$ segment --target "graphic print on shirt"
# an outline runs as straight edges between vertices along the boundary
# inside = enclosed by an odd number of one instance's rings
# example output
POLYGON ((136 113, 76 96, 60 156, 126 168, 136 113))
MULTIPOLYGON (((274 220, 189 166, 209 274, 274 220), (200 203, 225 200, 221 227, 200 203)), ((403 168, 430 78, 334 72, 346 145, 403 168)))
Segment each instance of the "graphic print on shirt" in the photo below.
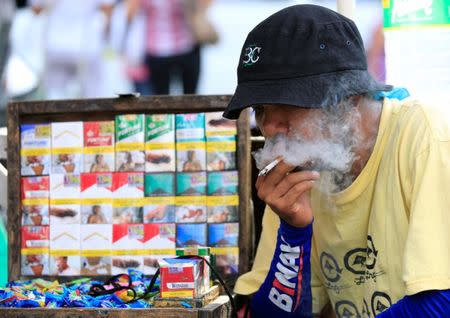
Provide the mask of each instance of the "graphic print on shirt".
POLYGON ((386 293, 378 291, 375 291, 372 296, 371 299, 371 306, 372 312, 375 316, 379 314, 389 308, 392 304, 392 302, 390 296, 386 293))
POLYGON ((362 317, 358 310, 356 306, 353 302, 347 300, 343 300, 336 303, 335 308, 335 312, 338 318, 360 318, 362 317))
POLYGON ((368 235, 367 240, 367 247, 363 248, 356 248, 349 251, 345 254, 344 259, 344 264, 346 269, 357 276, 354 279, 354 283, 359 286, 369 280, 376 282, 377 277, 386 273, 383 271, 374 271, 375 266, 377 261, 378 251, 375 246, 372 236, 368 235))
POLYGON ((276 267, 277 270, 272 285, 269 295, 271 302, 281 309, 288 312, 294 311, 299 303, 301 291, 303 246, 290 246, 285 240, 283 236, 281 236, 282 243, 280 247, 281 252, 276 267), (297 298, 295 293, 297 287, 297 298))
POLYGON ((326 288, 332 290, 336 293, 339 294, 341 290, 352 287, 351 285, 339 284, 339 280, 341 279, 343 269, 336 260, 332 254, 326 252, 322 252, 320 256, 320 260, 321 270, 326 280, 324 283, 326 288))

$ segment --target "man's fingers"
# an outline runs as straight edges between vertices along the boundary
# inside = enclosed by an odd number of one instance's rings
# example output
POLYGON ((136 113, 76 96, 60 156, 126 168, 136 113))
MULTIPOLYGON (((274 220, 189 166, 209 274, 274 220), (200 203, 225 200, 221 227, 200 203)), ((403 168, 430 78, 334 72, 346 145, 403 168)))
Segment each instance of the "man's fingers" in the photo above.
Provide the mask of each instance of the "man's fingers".
POLYGON ((291 206, 295 204, 304 193, 310 190, 314 187, 316 181, 312 180, 308 180, 297 184, 293 187, 283 196, 281 198, 285 203, 286 205, 291 206))
POLYGON ((283 196, 293 187, 300 183, 307 181, 313 181, 317 180, 320 176, 321 175, 317 172, 313 171, 301 171, 303 172, 292 173, 288 174, 277 186, 275 190, 275 192, 280 195, 278 196, 283 196))

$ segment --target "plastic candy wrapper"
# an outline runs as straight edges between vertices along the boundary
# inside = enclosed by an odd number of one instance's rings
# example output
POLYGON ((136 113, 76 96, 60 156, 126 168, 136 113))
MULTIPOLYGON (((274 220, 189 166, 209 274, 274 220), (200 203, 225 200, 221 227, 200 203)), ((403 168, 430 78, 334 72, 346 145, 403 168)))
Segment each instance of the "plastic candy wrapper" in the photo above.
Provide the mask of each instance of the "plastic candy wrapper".
POLYGON ((10 307, 23 308, 44 307, 51 308, 74 307, 115 308, 148 308, 152 307, 152 301, 154 296, 159 293, 159 285, 154 288, 151 292, 147 292, 147 288, 150 284, 151 278, 143 275, 143 273, 129 268, 128 275, 117 275, 112 278, 106 283, 88 278, 84 278, 65 283, 60 283, 57 281, 48 281, 41 279, 37 279, 22 281, 12 281, 4 288, 0 288, 0 307, 10 307), (96 286, 103 294, 92 293, 92 286, 96 286))

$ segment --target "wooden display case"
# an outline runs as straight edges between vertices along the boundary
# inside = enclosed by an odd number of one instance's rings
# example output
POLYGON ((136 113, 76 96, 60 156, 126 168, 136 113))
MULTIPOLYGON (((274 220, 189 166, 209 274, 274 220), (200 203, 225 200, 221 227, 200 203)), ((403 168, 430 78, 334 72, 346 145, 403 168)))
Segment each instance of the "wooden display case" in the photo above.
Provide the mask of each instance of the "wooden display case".
MULTIPOLYGON (((102 99, 60 100, 44 101, 13 102, 8 105, 8 212, 9 280, 14 280, 28 278, 21 275, 21 242, 20 233, 21 229, 20 190, 21 167, 20 158, 20 125, 25 124, 32 124, 56 122, 113 120, 116 114, 141 114, 215 112, 224 110, 231 96, 227 95, 213 95, 207 96, 197 95, 136 97, 131 95, 127 95, 116 98, 102 99)), ((239 179, 238 193, 239 201, 239 273, 245 273, 250 269, 253 252, 253 245, 251 197, 251 174, 249 111, 244 111, 237 122, 237 164, 239 179)), ((103 310, 99 311, 75 309, 56 309, 49 317, 67 317, 73 315, 77 317, 90 317, 95 311, 102 317, 129 317, 116 310, 103 310)), ((176 309, 169 315, 167 309, 160 309, 154 308, 144 315, 137 309, 135 317, 155 317, 159 314, 151 311, 161 311, 162 317, 178 317, 182 315, 188 317, 210 317, 199 313, 199 309, 176 309), (186 311, 192 311, 193 315, 180 313, 186 311)), ((45 309, 23 311, 22 317, 38 317, 45 309)), ((72 279, 50 276, 44 276, 43 279, 58 279, 62 281, 72 279)), ((16 317, 14 309, 8 309, 7 317, 16 317)))

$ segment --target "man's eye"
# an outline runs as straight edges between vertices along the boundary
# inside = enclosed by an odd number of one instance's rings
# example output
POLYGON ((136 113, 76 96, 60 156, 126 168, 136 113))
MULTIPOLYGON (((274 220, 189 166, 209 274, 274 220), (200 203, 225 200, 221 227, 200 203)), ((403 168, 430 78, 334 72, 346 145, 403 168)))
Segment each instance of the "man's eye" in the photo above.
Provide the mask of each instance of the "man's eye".
POLYGON ((262 114, 263 116, 264 110, 263 106, 253 106, 252 108, 255 114, 255 117, 260 117, 262 114))

